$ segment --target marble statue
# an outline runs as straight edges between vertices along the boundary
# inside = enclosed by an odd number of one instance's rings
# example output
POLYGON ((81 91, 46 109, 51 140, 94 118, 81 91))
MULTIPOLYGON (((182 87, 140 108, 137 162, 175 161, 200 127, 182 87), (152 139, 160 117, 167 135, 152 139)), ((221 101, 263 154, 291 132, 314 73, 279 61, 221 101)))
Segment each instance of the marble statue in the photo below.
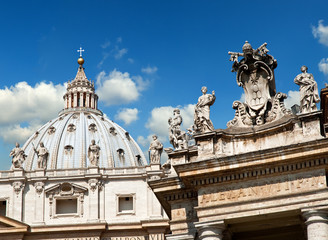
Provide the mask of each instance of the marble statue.
POLYGON ((194 118, 194 125, 193 127, 196 132, 204 132, 213 131, 214 127, 210 119, 210 106, 214 104, 216 97, 215 98, 215 93, 216 92, 212 91, 212 94, 207 94, 207 87, 203 86, 201 90, 203 94, 203 95, 199 97, 198 101, 195 107, 194 118))
POLYGON ((284 107, 284 100, 287 96, 282 93, 276 93, 274 70, 277 66, 277 60, 267 53, 270 51, 266 48, 267 43, 262 44, 259 48, 255 49, 246 41, 242 49, 243 53, 233 52, 228 52, 231 56, 229 61, 233 61, 232 72, 237 72, 236 78, 238 86, 243 87, 245 95, 245 104, 238 101, 233 102, 233 106, 236 110, 235 118, 227 123, 227 127, 246 127, 256 125, 260 125, 277 120, 285 115, 289 115, 292 113, 284 107), (237 57, 245 57, 239 61, 237 57))
POLYGON ((307 72, 308 68, 306 66, 302 66, 301 69, 302 73, 296 76, 294 80, 295 83, 300 86, 300 112, 303 113, 307 113, 312 112, 317 110, 317 106, 316 105, 320 100, 318 93, 318 89, 316 81, 314 79, 312 74, 308 73, 307 72))
POLYGON ((12 149, 9 155, 11 158, 12 156, 12 168, 22 168, 22 165, 25 160, 26 156, 24 150, 20 148, 19 142, 18 144, 17 142, 15 148, 12 149))
POLYGON ((158 164, 160 163, 160 159, 163 149, 163 144, 160 142, 159 141, 157 136, 155 135, 152 136, 153 140, 150 145, 149 150, 150 164, 158 164))
POLYGON ((95 140, 91 140, 91 143, 88 148, 88 157, 91 164, 91 166, 95 167, 98 166, 99 162, 100 151, 100 147, 95 143, 95 140))
POLYGON ((186 149, 187 147, 187 142, 186 133, 182 131, 180 127, 182 123, 182 118, 180 114, 180 110, 178 109, 174 109, 173 114, 174 115, 172 119, 171 116, 168 121, 169 125, 169 138, 170 142, 176 150, 186 149))
POLYGON ((34 148, 34 150, 38 157, 37 164, 37 168, 40 169, 46 169, 47 165, 47 161, 48 159, 49 153, 47 149, 44 145, 43 142, 40 142, 40 147, 37 149, 34 148))

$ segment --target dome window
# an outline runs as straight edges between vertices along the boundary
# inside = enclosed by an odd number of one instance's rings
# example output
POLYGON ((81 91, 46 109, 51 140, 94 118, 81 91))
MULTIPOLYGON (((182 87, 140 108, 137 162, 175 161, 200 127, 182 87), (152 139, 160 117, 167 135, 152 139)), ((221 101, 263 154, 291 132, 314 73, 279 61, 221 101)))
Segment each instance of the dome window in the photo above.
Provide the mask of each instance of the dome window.
POLYGON ((130 140, 130 137, 129 132, 125 132, 125 135, 128 140, 130 140))
POLYGON ((74 132, 76 130, 76 126, 73 124, 69 124, 67 130, 67 131, 72 132, 74 132))
POLYGON ((117 150, 118 156, 121 162, 124 162, 125 160, 125 154, 124 156, 125 153, 123 149, 120 148, 117 150))
POLYGON ((74 146, 68 145, 67 144, 64 148, 66 156, 67 155, 71 154, 74 148, 72 147, 74 146))
POLYGON ((98 131, 97 130, 96 124, 92 123, 93 124, 90 124, 88 129, 90 130, 88 131, 94 132, 98 131))
POLYGON ((109 130, 110 133, 115 136, 116 134, 117 136, 117 133, 114 127, 110 127, 109 130))
POLYGON ((52 126, 47 130, 49 131, 47 131, 49 135, 51 135, 55 133, 56 129, 54 126, 52 126))
POLYGON ((141 154, 140 156, 139 154, 135 156, 137 164, 139 165, 137 166, 142 166, 143 165, 141 159, 141 154))
POLYGON ((73 117, 73 119, 76 119, 80 116, 78 114, 74 114, 73 117))
POLYGON ((34 135, 34 139, 36 139, 38 137, 39 133, 37 130, 34 135))

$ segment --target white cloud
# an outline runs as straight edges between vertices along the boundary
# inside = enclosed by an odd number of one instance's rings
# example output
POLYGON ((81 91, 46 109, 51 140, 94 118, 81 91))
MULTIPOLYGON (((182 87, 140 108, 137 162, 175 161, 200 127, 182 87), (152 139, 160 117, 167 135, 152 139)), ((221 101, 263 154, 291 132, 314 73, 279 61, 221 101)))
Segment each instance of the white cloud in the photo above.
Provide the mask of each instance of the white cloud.
POLYGON ((128 58, 128 62, 132 64, 134 63, 134 59, 130 58, 128 58))
POLYGON ((141 93, 141 91, 145 89, 144 85, 145 85, 142 79, 138 78, 138 82, 134 80, 134 77, 130 77, 130 74, 127 72, 123 73, 115 69, 107 75, 104 70, 98 74, 96 83, 97 85, 97 94, 99 95, 99 99, 107 105, 127 104, 132 102, 138 100, 141 93))
POLYGON ((149 147, 150 145, 151 140, 152 142, 152 135, 148 135, 148 137, 146 138, 142 136, 138 136, 137 141, 138 143, 144 147, 149 147))
POLYGON ((28 138, 38 130, 42 125, 43 124, 33 124, 32 122, 32 124, 25 127, 21 127, 20 124, 10 125, 4 127, 0 127, 0 136, 3 140, 4 142, 13 144, 16 142, 20 143, 21 145, 25 142, 26 142, 28 138))
POLYGON ((325 74, 326 75, 328 75, 328 58, 325 59, 324 57, 323 60, 322 58, 318 65, 319 66, 319 70, 325 74))
POLYGON ((120 49, 117 47, 115 49, 115 53, 114 55, 115 59, 119 59, 122 58, 126 53, 127 55, 128 49, 124 48, 120 49))
POLYGON ((134 109, 128 108, 123 108, 125 109, 120 109, 116 115, 115 114, 115 119, 123 121, 126 125, 128 125, 134 121, 136 121, 138 118, 138 112, 139 112, 137 108, 132 108, 134 109))
POLYGON ((53 83, 48 83, 42 82, 37 84, 33 87, 29 85, 25 82, 19 82, 14 86, 9 87, 11 88, 0 89, 0 107, 2 114, 0 114, 0 124, 8 124, 19 123, 24 121, 28 121, 36 119, 40 119, 42 121, 48 121, 50 116, 55 116, 59 113, 57 112, 64 107, 64 103, 62 98, 66 90, 65 85, 53 85, 53 83))
POLYGON ((156 66, 152 67, 148 66, 149 67, 143 68, 142 67, 141 72, 148 74, 153 74, 157 72, 158 68, 156 66))
POLYGON ((243 103, 245 102, 245 93, 242 93, 240 97, 239 101, 243 103))
POLYGON ((122 37, 118 37, 117 39, 117 43, 121 43, 122 41, 122 37))
POLYGON ((148 88, 150 81, 146 79, 147 80, 142 80, 144 79, 140 76, 132 76, 131 78, 135 81, 137 85, 137 89, 140 91, 142 91, 148 88))
POLYGON ((106 41, 105 43, 101 44, 101 48, 105 49, 109 47, 111 45, 110 41, 106 41))
POLYGON ((312 33, 315 38, 318 38, 320 43, 324 45, 328 46, 328 26, 323 25, 323 20, 320 20, 317 27, 313 26, 312 27, 312 33))
POLYGON ((102 60, 98 63, 97 67, 100 68, 108 57, 110 56, 110 53, 106 52, 105 53, 104 51, 102 60))
POLYGON ((288 94, 287 99, 284 101, 286 108, 290 109, 293 105, 298 104, 296 105, 300 105, 300 96, 299 91, 289 91, 288 94))
MULTIPOLYGON (((169 106, 165 106, 163 107, 155 108, 151 111, 151 115, 146 124, 146 128, 147 128, 154 134, 158 135, 159 139, 163 141, 167 141, 169 132, 168 131, 169 126, 168 123, 168 119, 173 116, 173 111, 176 107, 169 106)), ((190 128, 191 125, 193 125, 194 106, 196 106, 192 104, 190 104, 183 107, 178 107, 180 110, 183 121, 181 128, 183 130, 190 128)))
POLYGON ((64 102, 62 98, 66 90, 65 85, 55 85, 52 83, 44 83, 46 82, 37 83, 34 87, 25 82, 20 82, 9 88, 0 89, 0 107, 2 114, 0 114, 0 137, 6 142, 13 143, 17 138, 17 141, 24 141, 45 122, 57 116, 58 112, 64 107, 64 102), (25 123, 23 128, 20 123, 25 123))

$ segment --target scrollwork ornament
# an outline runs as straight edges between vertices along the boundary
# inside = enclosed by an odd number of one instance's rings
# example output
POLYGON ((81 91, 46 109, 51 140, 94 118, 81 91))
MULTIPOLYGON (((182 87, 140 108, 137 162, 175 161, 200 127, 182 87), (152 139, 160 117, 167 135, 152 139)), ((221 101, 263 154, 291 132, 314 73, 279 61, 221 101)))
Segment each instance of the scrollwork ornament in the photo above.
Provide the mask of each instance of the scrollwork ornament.
POLYGON ((42 191, 43 193, 44 187, 44 183, 42 182, 35 182, 34 185, 36 192, 38 195, 41 195, 42 191))
POLYGON ((89 179, 88 183, 91 191, 94 192, 97 188, 99 185, 98 184, 98 180, 96 179, 89 179))
POLYGON ((17 182, 13 182, 12 187, 13 185, 14 192, 17 194, 15 195, 19 195, 21 191, 24 187, 25 185, 24 183, 20 181, 15 181, 17 182))

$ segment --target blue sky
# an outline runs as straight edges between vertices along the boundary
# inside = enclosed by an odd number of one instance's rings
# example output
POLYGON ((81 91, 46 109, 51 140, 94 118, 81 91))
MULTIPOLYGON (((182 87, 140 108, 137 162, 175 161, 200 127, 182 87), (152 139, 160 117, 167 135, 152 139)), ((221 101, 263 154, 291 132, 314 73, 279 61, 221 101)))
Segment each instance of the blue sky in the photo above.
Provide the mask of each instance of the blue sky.
POLYGON ((317 82, 319 88, 323 88, 328 76, 328 1, 272 1, 267 3, 263 1, 116 1, 70 1, 11 1, 3 2, 0 11, 0 110, 0 169, 9 169, 11 161, 8 155, 16 140, 23 144, 27 137, 37 130, 42 124, 55 117, 63 106, 62 97, 65 82, 75 77, 78 65, 76 61, 78 57, 77 49, 81 46, 85 49, 84 55, 86 76, 95 81, 100 100, 99 107, 108 117, 124 127, 146 152, 149 142, 149 136, 154 133, 158 134, 165 147, 170 147, 167 137, 167 119, 174 107, 181 107, 186 129, 191 124, 193 107, 201 93, 201 86, 207 86, 210 91, 215 90, 217 99, 211 110, 211 118, 215 128, 225 128, 227 122, 235 116, 232 107, 233 100, 239 100, 243 91, 236 83, 235 73, 231 73, 228 51, 240 51, 246 39, 256 48, 266 41, 270 53, 278 60, 278 66, 275 71, 277 91, 289 94, 289 103, 297 102, 298 86, 292 81, 299 72, 302 65, 307 65, 317 82), (112 87, 114 79, 119 86, 112 87))

